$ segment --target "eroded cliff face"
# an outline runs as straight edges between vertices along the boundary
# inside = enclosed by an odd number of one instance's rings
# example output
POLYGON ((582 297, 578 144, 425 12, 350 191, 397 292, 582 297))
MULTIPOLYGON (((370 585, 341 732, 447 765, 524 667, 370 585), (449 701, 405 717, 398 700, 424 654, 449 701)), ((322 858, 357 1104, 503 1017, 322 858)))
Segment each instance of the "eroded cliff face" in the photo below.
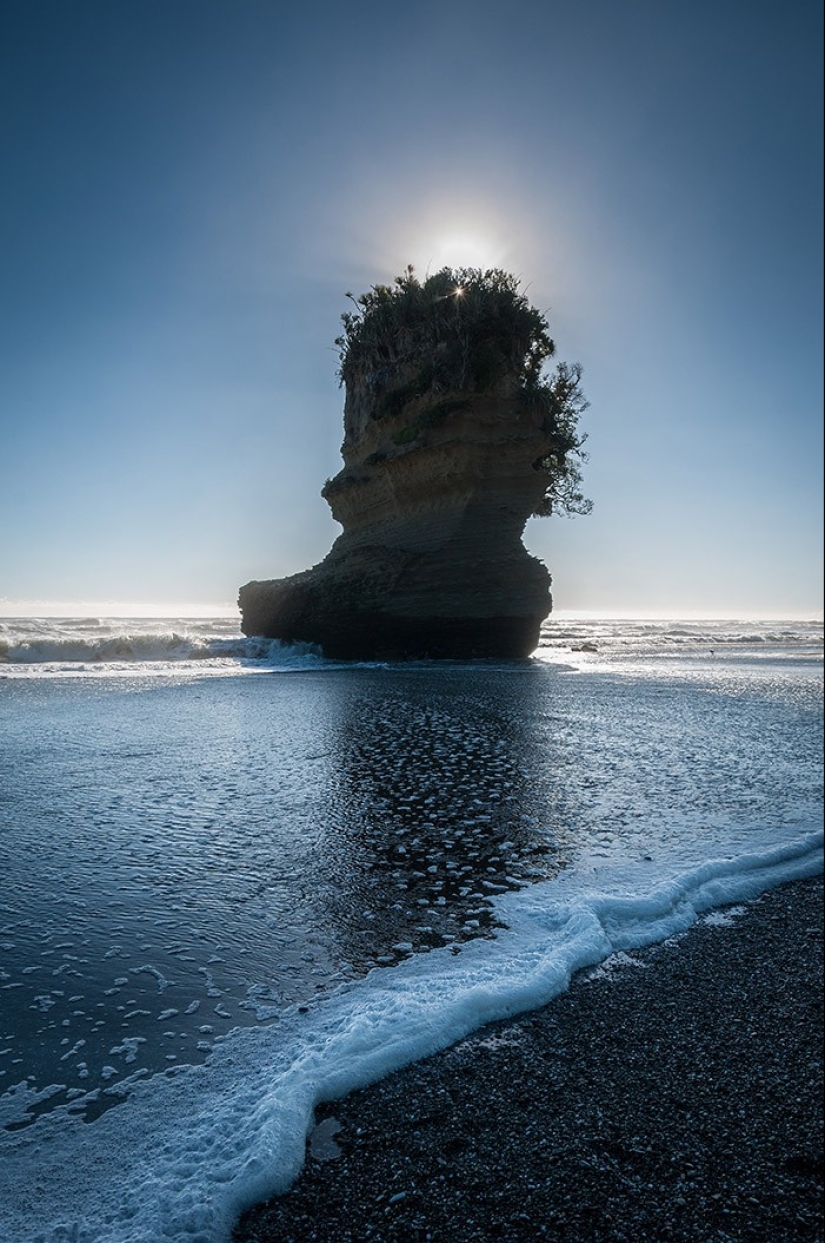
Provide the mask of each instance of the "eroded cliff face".
POLYGON ((526 403, 515 382, 501 380, 492 391, 458 391, 404 400, 404 376, 396 377, 392 390, 401 395, 397 402, 387 401, 387 391, 369 373, 347 388, 342 470, 322 491, 343 530, 325 559, 316 567, 285 579, 246 583, 239 594, 243 633, 316 643, 333 658, 482 657, 525 657, 537 647, 540 623, 551 610, 550 577, 544 565, 526 552, 521 539, 527 519, 541 503, 548 476, 535 466, 547 449, 542 412, 526 403))

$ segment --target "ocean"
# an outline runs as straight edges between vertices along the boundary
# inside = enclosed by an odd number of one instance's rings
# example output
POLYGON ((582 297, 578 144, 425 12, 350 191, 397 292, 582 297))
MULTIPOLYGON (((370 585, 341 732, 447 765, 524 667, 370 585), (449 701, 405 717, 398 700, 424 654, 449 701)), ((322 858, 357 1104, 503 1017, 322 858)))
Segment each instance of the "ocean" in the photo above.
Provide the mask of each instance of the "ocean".
POLYGON ((634 621, 549 618, 534 658, 521 662, 335 664, 310 647, 242 637, 234 619, 0 619, 0 1237, 22 1242, 225 1243, 242 1207, 289 1186, 300 1168, 315 1106, 455 1041, 482 1024, 542 1004, 565 988, 573 971, 680 933, 708 913, 822 869, 823 628, 821 621, 634 621))

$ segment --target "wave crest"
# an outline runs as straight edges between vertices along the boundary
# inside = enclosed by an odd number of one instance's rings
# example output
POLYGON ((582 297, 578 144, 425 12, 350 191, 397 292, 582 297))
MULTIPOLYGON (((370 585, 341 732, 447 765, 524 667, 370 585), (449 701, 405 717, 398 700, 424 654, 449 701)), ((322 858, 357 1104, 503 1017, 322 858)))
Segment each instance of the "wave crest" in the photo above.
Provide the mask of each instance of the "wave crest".
POLYGON ((204 635, 174 629, 167 631, 122 632, 103 634, 59 633, 11 634, 0 638, 0 664, 19 666, 103 667, 108 665, 159 664, 183 665, 192 662, 216 662, 236 665, 281 666, 285 664, 314 663, 322 658, 320 650, 309 644, 288 644, 262 637, 204 635))

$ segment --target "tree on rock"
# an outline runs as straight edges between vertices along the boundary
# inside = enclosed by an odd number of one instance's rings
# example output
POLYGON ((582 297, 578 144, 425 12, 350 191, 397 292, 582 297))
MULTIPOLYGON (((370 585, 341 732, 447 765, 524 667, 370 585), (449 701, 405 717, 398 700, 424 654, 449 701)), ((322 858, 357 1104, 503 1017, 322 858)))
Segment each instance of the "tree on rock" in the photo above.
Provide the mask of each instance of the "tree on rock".
POLYGON ((581 389, 581 365, 559 362, 552 371, 546 366, 556 353, 546 317, 528 302, 516 277, 500 269, 445 268, 420 282, 411 266, 390 285, 378 284, 357 298, 347 293, 356 310, 342 314, 343 332, 335 341, 339 351, 339 379, 349 390, 357 385, 371 394, 373 419, 396 416, 417 399, 430 397, 426 425, 419 417, 395 437, 398 443, 413 441, 431 424, 463 405, 468 394, 484 393, 516 398, 540 415, 546 449, 533 461, 534 468, 546 477, 546 488, 534 514, 588 514, 593 504, 581 493, 584 436, 579 429, 579 419, 589 405, 581 389))

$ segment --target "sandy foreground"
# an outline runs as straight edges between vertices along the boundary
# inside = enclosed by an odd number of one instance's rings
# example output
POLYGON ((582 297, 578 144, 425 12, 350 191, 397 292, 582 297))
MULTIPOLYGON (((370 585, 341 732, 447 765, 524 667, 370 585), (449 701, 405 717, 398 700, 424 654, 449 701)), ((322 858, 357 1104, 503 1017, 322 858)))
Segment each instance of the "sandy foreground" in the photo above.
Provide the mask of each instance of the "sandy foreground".
POLYGON ((485 1028, 448 1050, 361 1091, 319 1108, 303 1174, 288 1193, 250 1211, 236 1229, 234 1243, 477 1243, 488 1240, 653 1241, 815 1241, 823 1238, 823 883, 821 877, 770 891, 733 918, 716 915, 675 940, 613 959, 575 978, 569 991, 538 1011, 485 1028))

